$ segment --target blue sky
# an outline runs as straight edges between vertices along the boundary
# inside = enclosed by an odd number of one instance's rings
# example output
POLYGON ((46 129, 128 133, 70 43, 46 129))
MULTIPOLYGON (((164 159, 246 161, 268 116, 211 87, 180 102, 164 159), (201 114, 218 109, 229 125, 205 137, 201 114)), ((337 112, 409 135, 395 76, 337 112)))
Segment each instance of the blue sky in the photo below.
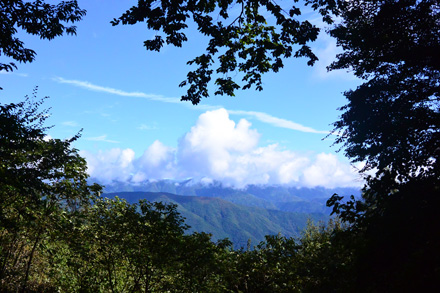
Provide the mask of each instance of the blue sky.
MULTIPOLYGON (((52 108, 48 123, 56 126, 49 131, 50 136, 56 138, 69 138, 82 128, 82 136, 74 145, 88 161, 90 174, 106 183, 115 180, 138 182, 143 180, 168 178, 179 179, 190 177, 217 180, 240 187, 250 183, 290 184, 300 186, 358 186, 362 183, 342 153, 336 153, 337 147, 330 147, 332 139, 322 140, 340 114, 336 109, 346 103, 342 93, 360 83, 347 72, 326 72, 325 68, 338 52, 334 40, 324 34, 311 46, 321 60, 313 67, 307 67, 305 59, 290 59, 285 61, 285 68, 275 74, 266 74, 263 78, 264 91, 238 91, 235 97, 212 96, 196 106, 179 100, 185 90, 177 86, 184 80, 189 69, 186 62, 202 52, 207 41, 193 30, 188 32, 189 41, 181 48, 165 47, 161 53, 145 51, 142 42, 156 34, 142 25, 112 27, 109 21, 121 14, 138 1, 94 0, 80 0, 79 6, 87 10, 87 16, 77 24, 77 36, 65 36, 46 41, 20 33, 20 37, 27 47, 37 51, 36 61, 28 64, 19 64, 18 70, 8 74, 0 73, 1 84, 4 89, 0 94, 1 102, 16 102, 31 94, 34 87, 39 86, 38 96, 51 96, 45 105, 52 108)), ((305 17, 316 18, 311 12, 305 17)))

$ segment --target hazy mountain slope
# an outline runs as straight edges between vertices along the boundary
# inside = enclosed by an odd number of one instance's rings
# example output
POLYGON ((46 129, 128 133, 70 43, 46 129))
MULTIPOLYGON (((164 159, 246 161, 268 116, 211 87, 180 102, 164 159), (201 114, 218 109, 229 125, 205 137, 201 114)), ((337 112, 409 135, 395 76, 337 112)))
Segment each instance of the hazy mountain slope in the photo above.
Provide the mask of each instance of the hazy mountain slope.
POLYGON ((218 198, 194 196, 181 196, 169 193, 139 192, 118 192, 114 193, 104 194, 104 196, 111 197, 118 196, 125 199, 131 203, 136 202, 140 199, 146 199, 150 201, 160 201, 174 203, 178 205, 178 210, 186 219, 185 223, 191 226, 190 232, 195 231, 213 233, 213 241, 228 237, 233 243, 236 248, 245 247, 249 238, 254 245, 263 240, 265 235, 281 233, 286 236, 297 236, 304 228, 309 218, 315 221, 326 220, 328 217, 322 214, 293 213, 238 205, 218 198))
POLYGON ((106 185, 105 192, 135 191, 152 192, 165 192, 188 196, 193 196, 216 197, 233 203, 250 207, 258 207, 262 208, 293 212, 310 213, 324 213, 328 214, 332 211, 325 205, 327 200, 335 193, 344 196, 354 195, 359 196, 361 190, 354 188, 343 188, 327 189, 322 187, 308 188, 299 188, 284 186, 271 186, 251 185, 241 189, 235 189, 230 187, 226 187, 217 182, 206 184, 195 182, 188 180, 179 182, 170 180, 162 180, 158 181, 146 181, 135 185, 128 183, 115 182, 106 185))

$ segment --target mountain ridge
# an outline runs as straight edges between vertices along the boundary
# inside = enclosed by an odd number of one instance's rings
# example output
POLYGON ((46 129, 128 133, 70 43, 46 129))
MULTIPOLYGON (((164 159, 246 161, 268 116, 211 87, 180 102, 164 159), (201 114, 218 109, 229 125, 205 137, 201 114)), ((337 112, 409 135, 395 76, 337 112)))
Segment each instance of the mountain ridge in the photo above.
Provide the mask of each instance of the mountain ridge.
POLYGON ((290 212, 238 205, 219 198, 211 197, 189 196, 185 196, 162 192, 117 192, 113 193, 106 193, 102 195, 111 198, 117 196, 126 200, 131 203, 135 203, 141 199, 145 199, 149 201, 160 201, 177 205, 177 210, 185 219, 185 223, 191 226, 187 233, 198 232, 212 233, 213 242, 228 237, 233 243, 235 248, 247 247, 246 246, 249 239, 253 245, 257 245, 267 235, 274 235, 280 233, 287 237, 297 237, 306 226, 309 220, 316 221, 326 221, 328 216, 321 213, 302 213, 290 212))
POLYGON ((167 180, 147 181, 135 184, 122 182, 113 182, 105 186, 104 192, 108 193, 115 192, 131 191, 142 192, 165 192, 185 196, 196 196, 217 197, 236 204, 252 207, 257 207, 292 212, 318 213, 331 214, 331 209, 326 206, 326 200, 336 193, 343 196, 351 196, 360 197, 361 191, 356 188, 336 188, 330 189, 322 187, 316 187, 312 188, 275 185, 250 185, 240 189, 222 185, 220 182, 204 183, 198 182, 189 179, 182 181, 167 180))

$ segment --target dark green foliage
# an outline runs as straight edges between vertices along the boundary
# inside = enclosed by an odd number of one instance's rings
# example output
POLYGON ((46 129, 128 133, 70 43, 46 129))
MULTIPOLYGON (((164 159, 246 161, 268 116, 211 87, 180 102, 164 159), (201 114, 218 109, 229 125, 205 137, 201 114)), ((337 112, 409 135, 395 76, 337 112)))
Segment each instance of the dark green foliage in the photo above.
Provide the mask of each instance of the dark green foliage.
MULTIPOLYGON (((378 169, 375 177, 387 182, 388 190, 381 191, 387 193, 396 188, 399 183, 403 183, 414 178, 431 178, 439 181, 440 131, 439 97, 440 93, 439 79, 440 73, 440 15, 437 1, 424 1, 407 0, 403 1, 360 1, 356 4, 346 3, 341 7, 343 22, 329 32, 346 51, 338 56, 338 60, 329 67, 333 69, 351 68, 357 76, 370 79, 356 89, 344 93, 350 103, 341 108, 343 112, 340 120, 335 123, 336 131, 342 131, 336 143, 342 143, 347 156, 355 161, 366 161, 365 170, 378 169)), ((369 182, 370 188, 376 183, 369 182)))
POLYGON ((196 232, 189 235, 184 235, 182 244, 177 252, 178 257, 176 266, 178 269, 173 271, 176 273, 175 282, 172 288, 177 292, 231 292, 228 288, 227 272, 232 269, 230 260, 232 243, 226 239, 213 243, 211 238, 211 234, 201 233, 196 232))
MULTIPOLYGON (((0 288, 7 291, 24 290, 37 282, 39 287, 45 285, 41 282, 44 278, 46 271, 43 266, 41 274, 36 272, 34 263, 39 261, 42 252, 40 248, 45 246, 52 237, 58 237, 63 233, 64 225, 70 214, 75 213, 88 205, 89 200, 101 189, 98 185, 89 186, 86 181, 86 161, 69 145, 79 137, 76 136, 69 140, 49 139, 45 137, 47 128, 42 126, 47 116, 47 111, 38 111, 42 101, 32 102, 28 97, 25 102, 16 104, 0 105, 0 269, 0 288)), ((36 101, 36 90, 32 99, 36 101)))
POLYGON ((233 275, 230 279, 230 288, 237 292, 350 292, 350 285, 351 265, 353 256, 351 248, 345 247, 339 236, 345 230, 339 221, 332 221, 326 226, 309 224, 300 238, 289 238, 278 235, 266 236, 265 240, 252 250, 240 251, 233 252, 230 257, 234 262, 229 273, 233 275), (344 275, 348 279, 341 279, 339 275, 344 275))
POLYGON ((58 276, 64 278, 56 280, 58 286, 64 291, 72 290, 76 291, 89 290, 120 292, 127 291, 148 291, 166 286, 168 282, 166 275, 171 263, 176 262, 184 228, 182 219, 177 213, 174 206, 142 201, 137 204, 129 204, 125 201, 117 198, 113 200, 97 198, 83 219, 78 236, 82 242, 72 241, 66 242, 68 250, 59 255, 60 266, 58 276), (67 257, 68 261, 63 265, 62 261, 67 257), (67 281, 64 276, 69 276, 67 281))
POLYGON ((439 37, 439 11, 438 2, 434 0, 417 1, 413 0, 396 1, 376 0, 363 0, 340 3, 340 12, 343 22, 331 30, 330 34, 337 39, 338 43, 345 51, 338 56, 338 61, 331 65, 330 69, 352 68, 356 76, 362 77, 375 76, 386 76, 407 71, 408 77, 413 77, 415 71, 436 70, 440 69, 440 58, 437 53, 440 48, 439 37))
POLYGON ((238 263, 235 269, 237 270, 236 284, 235 285, 238 292, 298 292, 298 283, 295 276, 297 251, 299 246, 294 238, 287 238, 280 235, 266 236, 266 239, 259 244, 255 249, 241 252, 237 255, 238 263))
POLYGON ((362 172, 370 171, 362 200, 351 199, 344 203, 339 202, 342 198, 336 195, 327 202, 341 218, 351 224, 351 237, 358 240, 356 265, 357 273, 356 291, 379 292, 423 291, 437 287, 437 281, 440 276, 439 253, 432 247, 439 247, 440 215, 433 207, 438 206, 440 186, 440 111, 439 103, 440 91, 440 13, 438 1, 385 1, 371 0, 339 3, 339 11, 342 22, 329 31, 335 37, 344 50, 329 69, 351 68, 355 75, 367 80, 356 89, 344 93, 349 102, 342 109, 341 119, 335 123, 336 143, 341 144, 347 156, 355 162, 366 161, 362 172))
POLYGON ((356 89, 345 93, 349 103, 340 109, 344 112, 335 126, 339 136, 335 142, 343 144, 347 156, 354 161, 367 161, 363 171, 375 170, 375 175, 369 176, 364 198, 368 201, 366 208, 376 205, 375 201, 385 200, 388 196, 404 190, 414 182, 424 182, 420 187, 421 193, 426 185, 430 191, 433 186, 437 186, 440 178, 439 158, 440 154, 440 136, 439 87, 440 65, 438 53, 440 46, 440 15, 437 1, 359 1, 355 4, 345 3, 341 7, 343 22, 330 31, 345 50, 330 67, 331 69, 352 68, 356 75, 369 80, 356 89))
POLYGON ((201 34, 209 38, 205 53, 189 61, 187 65, 196 65, 197 69, 188 73, 187 79, 180 84, 181 87, 189 85, 186 95, 182 96, 182 100, 188 100, 197 105, 202 98, 209 96, 208 86, 213 75, 218 75, 215 80, 216 89, 215 94, 234 96, 235 90, 242 88, 247 90, 253 86, 258 90, 262 90, 262 74, 272 71, 277 73, 283 66, 283 58, 296 57, 307 57, 309 65, 313 65, 317 58, 306 43, 316 40, 319 29, 306 20, 302 22, 296 18, 302 13, 295 5, 288 12, 273 1, 237 0, 214 0, 160 1, 151 0, 139 2, 120 17, 112 21, 112 25, 125 24, 131 25, 141 22, 145 22, 148 28, 161 33, 143 43, 147 50, 159 51, 165 43, 180 47, 188 40, 184 31, 190 22, 194 22, 201 34), (240 86, 229 75, 237 72, 243 73, 242 80, 244 85, 240 86), (234 8, 240 8, 235 13, 234 8))
MULTIPOLYGON (((23 43, 16 35, 19 28, 29 34, 36 35, 42 39, 46 39, 50 40, 65 33, 68 34, 76 34, 76 26, 66 26, 66 24, 77 22, 85 15, 86 11, 79 8, 76 0, 74 1, 63 1, 58 4, 50 4, 40 0, 34 1, 12 0, 2 0, 0 3, 0 54, 13 59, 19 62, 32 62, 35 58, 36 52, 31 49, 25 48, 23 43)), ((0 70, 10 71, 18 67, 12 62, 8 63, 0 63, 0 70)))
POLYGON ((301 236, 298 249, 296 278, 301 287, 301 292, 354 292, 353 280, 357 277, 354 269, 355 249, 358 245, 359 239, 352 237, 347 231, 347 225, 338 219, 334 219, 329 221, 327 225, 316 225, 310 224, 301 236))

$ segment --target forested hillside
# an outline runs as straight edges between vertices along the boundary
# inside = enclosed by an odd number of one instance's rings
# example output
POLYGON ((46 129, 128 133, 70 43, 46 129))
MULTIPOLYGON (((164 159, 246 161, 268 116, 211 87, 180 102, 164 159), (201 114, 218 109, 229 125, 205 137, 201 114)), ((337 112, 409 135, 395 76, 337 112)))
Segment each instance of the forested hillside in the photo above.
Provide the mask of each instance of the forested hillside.
POLYGON ((176 210, 185 220, 185 224, 190 225, 186 233, 201 232, 212 234, 212 240, 216 241, 227 238, 231 241, 235 249, 246 248, 250 242, 251 248, 264 240, 266 235, 275 235, 280 234, 289 238, 293 237, 298 238, 306 227, 308 222, 321 223, 327 222, 329 218, 328 215, 315 213, 296 213, 279 211, 275 210, 237 205, 218 198, 191 196, 183 196, 167 193, 137 192, 119 192, 115 193, 103 194, 104 197, 113 198, 117 196, 132 204, 136 203, 140 200, 146 200, 152 202, 160 202, 177 205, 176 210))
MULTIPOLYGON (((109 184, 105 184, 104 192, 108 193, 123 192, 163 192, 187 196, 216 197, 237 204, 250 207, 254 207, 291 212, 310 213, 321 213, 329 215, 332 209, 326 206, 326 202, 331 195, 336 194, 348 197, 353 194, 356 198, 360 198, 361 190, 356 188, 337 188, 331 189, 322 187, 308 188, 302 187, 263 185, 249 185, 242 189, 224 186, 219 182, 207 184, 199 182, 190 179, 185 181, 165 180, 147 181, 134 184, 129 182, 120 182, 116 181, 109 184)), ((92 179, 90 182, 99 182, 92 179)))

